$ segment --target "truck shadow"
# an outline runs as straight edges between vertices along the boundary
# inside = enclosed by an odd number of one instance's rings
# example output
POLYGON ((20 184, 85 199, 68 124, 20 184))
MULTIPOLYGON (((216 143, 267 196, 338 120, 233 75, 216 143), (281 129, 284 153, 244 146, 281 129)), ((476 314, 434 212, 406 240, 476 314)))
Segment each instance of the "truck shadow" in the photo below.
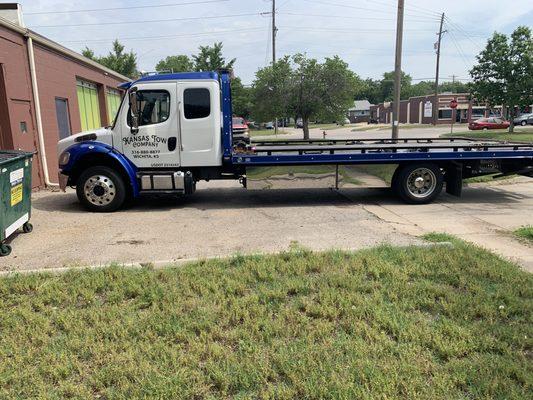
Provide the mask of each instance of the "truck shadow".
MULTIPOLYGON (((240 188, 211 188, 198 190, 194 195, 181 197, 173 195, 144 195, 133 201, 124 208, 117 212, 134 212, 145 211, 158 212, 184 208, 194 208, 200 210, 225 209, 241 209, 253 207, 291 207, 314 206, 318 207, 326 205, 344 207, 355 205, 368 205, 372 204, 391 205, 405 204, 387 188, 342 189, 338 191, 330 189, 281 189, 257 191, 250 191, 240 188)), ((503 189, 496 189, 489 187, 465 188, 461 199, 444 193, 436 201, 440 203, 467 204, 506 204, 519 203, 529 199, 529 196, 503 189)), ((79 203, 74 193, 58 193, 48 192, 34 196, 33 207, 38 210, 53 212, 79 213, 86 212, 79 203)))

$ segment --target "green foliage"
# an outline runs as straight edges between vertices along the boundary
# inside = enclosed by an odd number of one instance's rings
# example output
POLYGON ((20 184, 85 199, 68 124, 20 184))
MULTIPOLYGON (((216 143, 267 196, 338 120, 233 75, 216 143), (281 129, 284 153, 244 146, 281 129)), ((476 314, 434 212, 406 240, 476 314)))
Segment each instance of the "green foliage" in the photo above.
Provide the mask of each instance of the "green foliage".
POLYGON ((520 238, 530 242, 531 243, 533 243, 533 226, 529 225, 527 226, 523 226, 518 229, 514 231, 514 234, 520 238))
POLYGON ((157 64, 155 68, 157 72, 189 72, 194 70, 194 64, 192 60, 186 55, 177 55, 173 56, 167 56, 164 60, 160 60, 157 64))
POLYGON ((258 70, 253 85, 253 117, 259 121, 268 121, 278 117, 289 115, 294 117, 293 102, 294 93, 291 93, 293 73, 289 57, 285 56, 277 61, 275 64, 258 70))
POLYGON ((434 399, 521 399, 532 398, 533 276, 482 249, 457 241, 452 248, 445 246, 397 248, 386 246, 354 253, 335 251, 315 254, 296 245, 282 255, 237 257, 191 263, 178 268, 129 270, 117 267, 100 270, 74 271, 60 275, 20 275, 0 279, 0 399, 88 399, 434 399))
MULTIPOLYGON (((222 53, 223 49, 223 42, 213 43, 213 46, 200 46, 197 54, 190 57, 186 55, 178 55, 168 56, 164 59, 159 61, 154 69, 159 72, 179 72, 202 71, 214 71, 224 68, 232 68, 236 60, 235 58, 227 62, 222 53)), ((247 118, 249 117, 252 105, 251 88, 244 87, 239 77, 232 79, 232 100, 234 114, 247 118)))
POLYGON ((239 77, 234 77, 231 82, 232 102, 233 114, 244 118, 249 119, 251 112, 253 104, 252 103, 252 87, 245 87, 239 77))
POLYGON ((222 54, 223 44, 222 42, 218 42, 213 44, 213 46, 200 46, 198 54, 192 56, 194 62, 194 66, 196 71, 216 71, 217 69, 226 68, 231 69, 235 63, 236 59, 234 58, 229 61, 226 61, 222 54))
POLYGON ((156 71, 161 72, 166 71, 179 72, 202 71, 215 71, 224 68, 231 69, 236 61, 235 58, 227 62, 222 53, 223 49, 223 42, 218 42, 210 46, 200 46, 197 54, 190 57, 186 55, 179 55, 167 56, 166 58, 159 61, 156 66, 156 71))
POLYGON ((348 65, 338 57, 326 58, 324 62, 320 63, 315 59, 310 59, 300 53, 292 57, 286 56, 272 65, 259 70, 256 74, 256 78, 253 84, 254 90, 254 116, 260 120, 268 120, 277 117, 288 117, 303 118, 304 139, 309 137, 309 120, 314 119, 335 121, 344 119, 346 111, 352 104, 356 87, 359 83, 358 77, 348 69, 348 65))
MULTIPOLYGON (((533 39, 530 27, 520 26, 511 35, 510 39, 504 34, 496 33, 489 39, 485 48, 477 57, 477 63, 470 72, 473 79, 471 86, 472 94, 480 101, 484 101, 490 106, 503 104, 510 113, 511 121, 516 114, 517 109, 528 105, 533 102, 533 39)), ((513 124, 511 123, 510 131, 513 132, 513 124)))
POLYGON ((93 60, 117 72, 130 78, 136 78, 139 74, 137 70, 136 54, 131 51, 129 53, 124 51, 124 46, 117 39, 113 43, 113 50, 109 52, 107 56, 95 56, 94 51, 87 47, 81 52, 84 56, 93 60))

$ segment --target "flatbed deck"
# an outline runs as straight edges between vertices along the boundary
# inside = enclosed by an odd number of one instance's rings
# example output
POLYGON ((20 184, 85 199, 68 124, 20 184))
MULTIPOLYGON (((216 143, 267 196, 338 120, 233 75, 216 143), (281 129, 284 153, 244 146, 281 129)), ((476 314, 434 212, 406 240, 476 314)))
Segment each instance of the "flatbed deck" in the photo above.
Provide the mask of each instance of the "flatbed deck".
POLYGON ((396 140, 386 139, 352 138, 345 139, 277 140, 254 141, 245 151, 232 153, 232 162, 238 165, 272 165, 295 164, 346 164, 369 163, 395 163, 408 161, 435 160, 443 161, 511 159, 530 159, 533 166, 533 144, 529 143, 453 137, 451 138, 404 138, 396 140))

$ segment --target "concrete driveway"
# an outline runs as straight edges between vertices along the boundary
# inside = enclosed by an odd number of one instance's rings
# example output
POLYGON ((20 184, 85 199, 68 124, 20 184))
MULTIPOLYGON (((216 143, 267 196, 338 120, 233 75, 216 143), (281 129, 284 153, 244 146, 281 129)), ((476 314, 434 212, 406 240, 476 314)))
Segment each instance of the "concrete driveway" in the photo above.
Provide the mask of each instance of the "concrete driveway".
POLYGON ((44 191, 33 194, 33 221, 35 229, 31 234, 21 234, 12 240, 13 254, 0 260, 0 271, 27 270, 120 263, 163 263, 192 258, 203 258, 241 253, 275 252, 287 249, 294 243, 316 250, 331 249, 358 249, 385 243, 404 245, 421 243, 417 236, 430 232, 448 232, 488 248, 519 263, 527 270, 533 271, 533 248, 516 240, 510 232, 522 225, 533 224, 533 180, 525 178, 510 183, 466 188, 461 199, 444 194, 434 204, 415 206, 402 204, 386 189, 348 189, 337 192, 330 189, 246 191, 233 181, 202 183, 194 196, 180 199, 148 197, 136 202, 128 209, 110 214, 93 214, 81 209, 73 192, 63 193, 44 191))
POLYGON ((442 232, 455 235, 465 240, 486 248, 519 264, 529 272, 533 272, 533 246, 516 239, 512 232, 523 225, 533 225, 533 179, 522 177, 505 181, 496 181, 490 184, 471 184, 464 189, 462 198, 458 198, 444 193, 432 204, 418 206, 399 204, 395 199, 385 196, 370 195, 366 198, 354 197, 354 191, 347 196, 362 203, 363 208, 394 227, 400 232, 416 236, 431 232, 442 232))
POLYGON ((328 189, 267 191, 259 192, 247 191, 233 181, 201 183, 193 196, 178 199, 174 197, 142 199, 126 210, 110 214, 89 213, 81 209, 73 192, 66 193, 40 192, 34 194, 32 222, 35 230, 30 234, 21 234, 12 241, 13 250, 12 255, 0 259, 0 270, 20 270, 117 263, 164 263, 182 259, 232 255, 238 253, 275 252, 288 249, 293 242, 311 249, 358 249, 383 243, 406 245, 420 242, 417 238, 397 231, 394 226, 379 219, 344 196, 328 189))

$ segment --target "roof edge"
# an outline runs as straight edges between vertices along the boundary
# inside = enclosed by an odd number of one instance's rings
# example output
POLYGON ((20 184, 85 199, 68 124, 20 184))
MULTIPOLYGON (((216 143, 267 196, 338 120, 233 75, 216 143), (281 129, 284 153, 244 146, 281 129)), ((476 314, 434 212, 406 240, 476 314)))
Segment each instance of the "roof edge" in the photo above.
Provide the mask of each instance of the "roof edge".
POLYGON ((26 28, 23 28, 1 17, 0 18, 0 25, 6 28, 21 34, 26 37, 30 38, 36 42, 46 47, 50 48, 90 66, 98 69, 114 77, 124 81, 131 81, 131 78, 125 76, 104 66, 103 65, 80 54, 31 30, 26 28))

